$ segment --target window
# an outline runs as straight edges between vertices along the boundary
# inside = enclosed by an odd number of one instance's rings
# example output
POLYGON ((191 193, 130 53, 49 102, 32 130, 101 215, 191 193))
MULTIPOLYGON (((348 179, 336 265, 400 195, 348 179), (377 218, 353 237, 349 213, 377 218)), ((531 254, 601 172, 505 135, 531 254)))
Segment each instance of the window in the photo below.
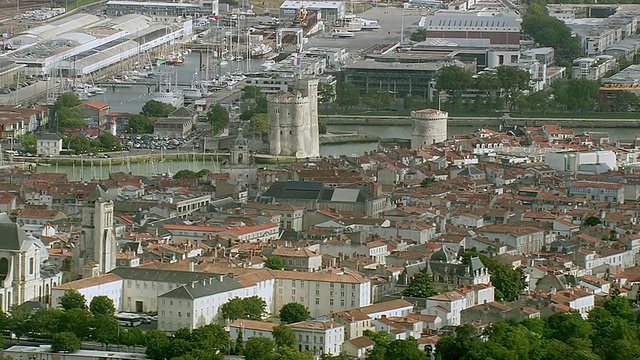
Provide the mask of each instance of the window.
POLYGON ((178 312, 178 317, 182 317, 182 313, 180 312, 178 312))
POLYGON ((317 297, 315 300, 316 305, 319 305, 320 301, 319 297, 318 299, 317 297))
POLYGON ((332 298, 329 299, 330 305, 331 306, 335 305, 334 304, 334 299, 332 298))
POLYGON ((320 291, 318 290, 316 290, 316 295, 319 296, 320 295, 320 291))
POLYGON ((34 274, 34 259, 35 258, 31 257, 29 259, 29 274, 32 275, 34 274))
POLYGON ((345 306, 345 302, 344 299, 341 299, 340 303, 341 301, 341 306, 344 307, 345 306))

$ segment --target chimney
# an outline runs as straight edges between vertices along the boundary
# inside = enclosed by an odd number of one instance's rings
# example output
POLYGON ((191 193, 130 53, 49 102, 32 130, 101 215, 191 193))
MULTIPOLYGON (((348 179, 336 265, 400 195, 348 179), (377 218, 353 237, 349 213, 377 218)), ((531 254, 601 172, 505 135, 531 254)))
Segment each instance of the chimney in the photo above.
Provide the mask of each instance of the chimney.
POLYGON ((194 272, 195 270, 195 262, 193 261, 189 261, 189 270, 190 272, 194 272))
POLYGON ((220 275, 219 276, 219 281, 222 282, 224 281, 224 275, 222 274, 220 275))

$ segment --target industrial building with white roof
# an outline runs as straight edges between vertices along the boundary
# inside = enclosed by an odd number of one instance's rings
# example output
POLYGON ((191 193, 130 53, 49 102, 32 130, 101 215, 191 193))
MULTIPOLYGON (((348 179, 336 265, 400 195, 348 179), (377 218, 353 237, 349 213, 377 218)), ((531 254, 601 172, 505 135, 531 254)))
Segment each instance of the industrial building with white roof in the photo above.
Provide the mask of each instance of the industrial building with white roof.
POLYGON ((84 76, 141 53, 192 34, 192 20, 187 20, 181 23, 164 24, 153 22, 148 16, 136 14, 128 14, 115 19, 103 18, 88 14, 77 14, 42 26, 27 30, 10 40, 16 50, 6 55, 17 64, 25 65, 22 71, 24 75, 43 76, 49 75, 60 76, 84 76))

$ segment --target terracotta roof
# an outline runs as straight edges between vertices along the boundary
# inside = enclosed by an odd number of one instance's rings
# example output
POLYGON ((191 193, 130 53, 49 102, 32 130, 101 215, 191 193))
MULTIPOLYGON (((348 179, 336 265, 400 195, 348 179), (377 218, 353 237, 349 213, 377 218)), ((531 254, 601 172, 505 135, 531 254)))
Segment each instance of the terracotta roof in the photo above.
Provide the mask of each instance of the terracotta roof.
POLYGON ((65 290, 82 289, 104 284, 120 280, 123 280, 119 275, 108 273, 110 274, 106 274, 82 279, 63 284, 56 287, 53 289, 61 290, 65 290))
POLYGON ((357 309, 366 314, 370 314, 384 311, 388 311, 401 308, 409 307, 413 307, 413 304, 403 299, 397 299, 395 300, 387 301, 363 307, 357 309))
POLYGON ((348 343, 358 349, 362 349, 372 347, 376 344, 373 340, 366 336, 361 336, 347 341, 348 343))
POLYGON ((110 106, 107 104, 102 102, 94 101, 88 101, 84 103, 79 106, 87 106, 98 109, 100 109, 110 106))
POLYGON ((279 324, 274 323, 258 321, 242 319, 238 319, 229 324, 230 328, 231 327, 263 331, 272 332, 274 327, 275 327, 279 324))

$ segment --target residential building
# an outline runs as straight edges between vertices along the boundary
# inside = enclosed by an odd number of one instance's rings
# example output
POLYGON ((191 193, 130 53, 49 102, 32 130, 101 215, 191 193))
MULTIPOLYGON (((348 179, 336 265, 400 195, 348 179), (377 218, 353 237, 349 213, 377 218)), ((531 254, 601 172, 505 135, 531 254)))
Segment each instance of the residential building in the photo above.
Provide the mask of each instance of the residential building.
POLYGON ((598 80, 604 77, 612 70, 616 69, 616 64, 617 62, 615 57, 610 55, 599 55, 594 58, 578 58, 573 61, 572 72, 572 78, 581 78, 591 80, 598 80))
POLYGON ((345 326, 345 340, 348 340, 362 337, 365 330, 371 330, 373 329, 370 317, 359 309, 351 309, 332 313, 333 320, 345 326))
POLYGON ((278 324, 271 322, 266 322, 251 320, 242 319, 238 319, 229 324, 229 331, 231 339, 237 339, 241 331, 242 333, 242 339, 247 340, 254 336, 261 337, 265 337, 273 340, 273 328, 277 326, 278 324))
POLYGON ((103 128, 108 121, 108 116, 110 108, 108 104, 101 102, 91 100, 93 101, 88 101, 81 104, 76 107, 81 117, 89 126, 93 126, 103 128))
POLYGON ((405 317, 414 311, 414 305, 406 300, 402 299, 397 299, 395 300, 387 301, 363 307, 356 309, 367 315, 372 319, 377 319, 383 317, 405 317))
POLYGON ((236 297, 248 297, 248 290, 233 278, 225 275, 216 276, 212 273, 209 279, 195 280, 158 296, 158 329, 167 332, 173 332, 183 328, 194 329, 219 320, 219 309, 223 304, 236 297))
POLYGON ((621 184, 602 182, 576 181, 569 188, 569 195, 584 198, 601 202, 607 202, 617 204, 623 204, 625 199, 624 192, 625 187, 621 184))
POLYGON ((57 134, 51 133, 47 133, 38 136, 36 149, 37 155, 42 156, 58 156, 62 150, 62 140, 57 134))
POLYGON ((590 310, 594 308, 594 304, 595 298, 594 294, 585 291, 578 288, 572 288, 560 290, 552 290, 549 296, 550 300, 555 303, 567 306, 571 309, 577 311, 582 317, 586 319, 590 310))
POLYGON ((371 280, 359 274, 353 274, 349 272, 328 273, 324 272, 307 272, 273 271, 276 280, 273 312, 277 312, 286 304, 292 302, 298 302, 304 305, 309 309, 311 316, 316 317, 336 311, 371 305, 371 280))
POLYGON ((296 336, 297 344, 300 351, 309 351, 313 353, 334 355, 339 355, 342 349, 345 333, 344 326, 332 320, 309 320, 296 323, 288 324, 296 336))
POLYGON ((122 297, 123 285, 123 279, 114 273, 110 273, 65 283, 54 287, 52 291, 52 300, 51 305, 53 308, 60 307, 60 298, 68 291, 73 290, 77 291, 84 296, 89 305, 95 296, 106 296, 113 301, 116 310, 120 310, 122 297))
POLYGON ((167 117, 158 119, 154 124, 154 135, 165 137, 180 139, 185 138, 192 130, 197 118, 197 114, 184 107, 182 107, 175 110, 167 117))
POLYGON ((423 314, 436 315, 443 319, 444 325, 448 325, 459 326, 461 323, 461 311, 467 308, 467 297, 463 294, 457 291, 452 291, 427 298, 426 309, 422 311, 423 314))
POLYGON ((322 269, 322 254, 318 251, 313 251, 308 248, 297 248, 277 247, 270 255, 281 257, 287 269, 313 272, 322 269))
POLYGON ((281 219, 280 228, 284 230, 301 231, 303 230, 303 218, 305 209, 296 205, 286 204, 266 204, 253 202, 245 204, 244 208, 262 211, 268 211, 282 214, 281 219))
POLYGON ((540 251, 545 244, 545 236, 544 231, 534 227, 528 226, 491 225, 490 225, 477 229, 477 231, 490 239, 496 239, 502 244, 508 245, 515 249, 516 253, 521 254, 526 254, 540 251))
POLYGON ((375 345, 375 342, 367 336, 362 336, 360 337, 346 340, 343 344, 343 352, 347 355, 353 358, 358 359, 364 359, 366 356, 368 351, 372 349, 375 345))

